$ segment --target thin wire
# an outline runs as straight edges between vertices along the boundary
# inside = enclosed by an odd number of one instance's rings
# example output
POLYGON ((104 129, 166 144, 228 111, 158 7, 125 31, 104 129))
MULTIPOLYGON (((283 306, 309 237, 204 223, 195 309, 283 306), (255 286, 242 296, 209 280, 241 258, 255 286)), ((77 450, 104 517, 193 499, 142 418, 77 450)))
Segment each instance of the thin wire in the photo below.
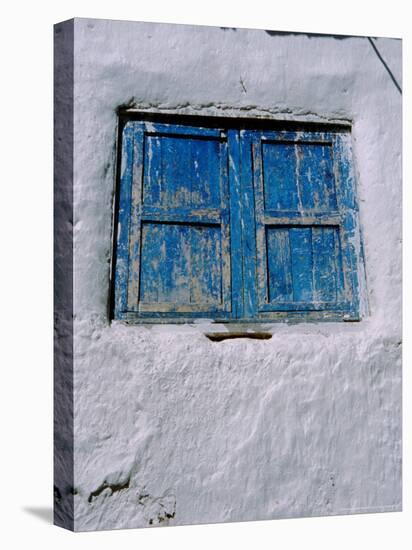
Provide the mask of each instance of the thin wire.
POLYGON ((402 90, 396 79, 385 61, 379 51, 377 47, 373 41, 372 38, 368 37, 368 39, 374 50, 380 61, 381 61, 399 92, 402 96, 402 90))

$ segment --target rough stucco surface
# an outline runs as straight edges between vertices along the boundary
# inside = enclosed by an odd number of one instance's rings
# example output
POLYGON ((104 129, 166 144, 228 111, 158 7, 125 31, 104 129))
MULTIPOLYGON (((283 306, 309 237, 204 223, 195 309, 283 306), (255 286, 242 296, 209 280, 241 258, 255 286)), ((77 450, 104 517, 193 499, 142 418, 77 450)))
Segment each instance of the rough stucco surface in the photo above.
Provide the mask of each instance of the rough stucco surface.
MULTIPOLYGON (((74 362, 74 529, 85 530, 231 521, 396 510, 401 508, 401 95, 367 39, 270 34, 262 30, 231 29, 78 19, 74 23, 74 362), (180 326, 131 326, 107 320, 116 150, 117 106, 126 104, 141 109, 216 115, 263 116, 290 120, 351 121, 367 284, 363 290, 364 318, 360 323, 277 324, 264 326, 274 334, 268 341, 242 339, 211 342, 203 335, 212 328, 208 323, 180 326)), ((377 38, 376 45, 399 83, 401 76, 401 41, 377 38)))

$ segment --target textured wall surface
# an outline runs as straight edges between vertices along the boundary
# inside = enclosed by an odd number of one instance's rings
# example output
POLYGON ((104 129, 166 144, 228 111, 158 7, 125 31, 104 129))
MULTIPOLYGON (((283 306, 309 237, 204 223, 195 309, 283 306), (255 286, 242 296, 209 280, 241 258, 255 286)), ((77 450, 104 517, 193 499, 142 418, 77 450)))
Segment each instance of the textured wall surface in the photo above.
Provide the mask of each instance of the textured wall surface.
MULTIPOLYGON (((74 20, 74 487, 58 487, 60 507, 66 499, 74 499, 74 530, 88 530, 401 510, 401 95, 368 39, 272 33, 263 30, 229 29, 82 19, 74 20), (269 341, 241 339, 212 342, 203 335, 211 329, 211 324, 134 326, 108 321, 108 306, 116 152, 117 108, 125 105, 141 110, 329 122, 351 122, 365 262, 364 317, 359 323, 272 324, 264 327, 274 334, 269 341)), ((375 44, 399 83, 401 76, 401 41, 393 39, 376 39, 375 44)))

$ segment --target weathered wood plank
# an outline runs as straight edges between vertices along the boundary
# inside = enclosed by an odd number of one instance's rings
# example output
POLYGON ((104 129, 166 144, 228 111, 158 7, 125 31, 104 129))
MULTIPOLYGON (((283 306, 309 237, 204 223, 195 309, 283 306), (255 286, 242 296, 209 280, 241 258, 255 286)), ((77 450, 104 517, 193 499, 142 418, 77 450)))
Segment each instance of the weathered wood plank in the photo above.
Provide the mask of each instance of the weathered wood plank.
POLYGON ((144 141, 144 158, 143 181, 143 205, 161 205, 164 186, 163 187, 162 156, 162 144, 160 136, 145 136, 144 141))
POLYGON ((143 122, 145 132, 149 135, 154 134, 177 135, 186 136, 184 135, 197 136, 200 138, 206 138, 211 137, 220 138, 223 129, 218 129, 214 128, 190 126, 183 125, 162 123, 150 122, 143 122))
POLYGON ((293 212, 287 213, 283 211, 278 212, 271 210, 270 212, 266 211, 264 215, 264 223, 267 225, 289 225, 293 223, 293 225, 309 225, 314 226, 318 225, 329 226, 335 226, 339 225, 344 221, 341 215, 337 213, 325 213, 314 215, 306 215, 305 213, 293 212))
POLYGON ((190 164, 188 170, 191 180, 191 206, 197 208, 201 207, 206 208, 218 208, 221 203, 221 175, 220 171, 221 147, 221 142, 217 140, 190 140, 191 154, 190 164))
POLYGON ((127 295, 127 307, 129 311, 137 311, 137 305, 139 293, 140 252, 141 234, 141 220, 140 213, 142 197, 143 152, 143 132, 141 123, 135 122, 131 124, 133 135, 132 183, 129 225, 129 256, 128 260, 129 264, 127 295))
POLYGON ((222 305, 220 227, 210 227, 164 224, 143 224, 142 253, 141 290, 140 298, 139 311, 173 311, 177 313, 184 311, 208 311, 210 304, 222 305))
POLYGON ((164 190, 161 199, 161 204, 176 207, 180 206, 185 207, 190 207, 191 203, 191 178, 193 167, 190 161, 190 152, 191 138, 184 139, 177 137, 165 136, 161 138, 162 152, 162 175, 164 190))
POLYGON ((222 209, 203 209, 181 208, 173 208, 144 206, 142 210, 141 217, 143 221, 174 222, 188 223, 207 224, 220 224, 222 220, 222 209))
POLYGON ((266 227, 264 221, 265 204, 264 201, 264 176, 262 158, 262 146, 260 133, 255 133, 252 138, 253 167, 254 171, 253 177, 254 179, 255 203, 255 216, 256 238, 257 260, 257 293, 259 306, 268 302, 267 250, 266 239, 266 227))
POLYGON ((331 312, 337 310, 335 311, 347 312, 350 306, 350 302, 322 301, 312 301, 304 302, 306 301, 299 302, 295 301, 275 302, 264 304, 259 308, 260 312, 271 313, 269 312, 284 311, 289 311, 294 312, 303 311, 323 311, 327 310, 331 312))
POLYGON ((191 267, 190 290, 190 303, 196 303, 200 307, 210 303, 218 304, 222 303, 222 282, 221 255, 220 228, 203 228, 194 226, 190 228, 191 234, 191 267))
POLYGON ((257 268, 256 251, 255 204, 255 195, 253 183, 252 158, 252 141, 243 135, 241 130, 240 135, 241 197, 241 217, 242 239, 243 277, 243 315, 250 318, 255 317, 257 312, 257 292, 256 283, 257 279, 256 272, 257 268))
POLYGON ((161 318, 164 313, 172 314, 168 318, 172 318, 183 313, 192 313, 194 318, 200 317, 203 318, 208 319, 210 314, 218 316, 224 315, 224 319, 226 318, 226 314, 222 312, 222 308, 219 306, 208 305, 207 311, 199 311, 199 304, 195 303, 187 303, 181 304, 170 302, 139 302, 139 314, 150 313, 150 317, 161 318))
POLYGON ((275 301, 293 301, 292 265, 291 260, 289 234, 289 228, 268 228, 266 233, 267 245, 268 281, 268 298, 270 302, 275 301))
POLYGON ((356 198, 356 191, 350 135, 343 133, 334 135, 334 169, 336 177, 337 187, 337 198, 338 206, 343 218, 342 227, 340 234, 342 268, 344 283, 344 293, 346 297, 351 303, 351 318, 355 319, 359 319, 359 285, 357 264, 360 252, 360 240, 358 224, 358 206, 356 198))
POLYGON ((303 302, 310 302, 313 298, 313 268, 312 245, 312 232, 311 228, 305 227, 300 228, 292 227, 289 231, 291 261, 292 269, 292 273, 293 295, 294 301, 303 302))
POLYGON ((333 302, 337 300, 337 268, 335 254, 335 235, 338 229, 329 227, 312 227, 313 281, 314 286, 313 291, 313 301, 333 302))
POLYGON ((260 132, 262 141, 269 141, 289 143, 318 143, 322 145, 327 145, 331 143, 333 138, 333 133, 328 132, 306 131, 302 130, 296 131, 281 130, 275 131, 269 131, 265 130, 260 132))
POLYGON ((159 302, 170 302, 178 304, 190 303, 190 272, 191 250, 191 237, 190 230, 186 225, 162 224, 164 242, 166 243, 166 259, 165 264, 161 266, 160 272, 160 276, 159 302))
POLYGON ((154 134, 145 136, 144 204, 149 206, 218 208, 220 201, 219 176, 220 166, 220 139, 201 139, 190 134, 183 136, 175 136, 154 134))
POLYGON ((345 286, 343 265, 342 258, 342 241, 341 237, 342 231, 342 227, 338 227, 335 234, 334 243, 335 244, 334 255, 336 270, 336 286, 337 300, 342 302, 345 298, 345 286))
POLYGON ((231 266, 231 289, 232 317, 238 319, 242 317, 243 313, 243 273, 242 252, 241 229, 241 203, 240 160, 239 132, 235 130, 228 130, 228 155, 229 177, 230 205, 230 218, 231 266))
POLYGON ((318 143, 297 144, 297 150, 300 160, 299 165, 298 182, 302 208, 305 211, 309 210, 320 211, 334 211, 337 207, 332 160, 332 149, 330 145, 321 145, 318 143))
MULTIPOLYGON (((155 310, 141 311, 140 309, 138 315, 133 312, 127 313, 122 313, 119 318, 129 324, 173 324, 196 323, 201 320, 206 322, 224 324, 228 326, 236 324, 237 325, 261 323, 282 323, 293 324, 303 322, 318 322, 327 321, 331 322, 354 321, 353 317, 348 312, 349 303, 345 309, 307 309, 303 303, 302 308, 281 310, 281 303, 277 310, 268 304, 265 305, 266 311, 259 310, 259 317, 255 318, 244 318, 236 320, 228 318, 226 312, 216 308, 210 308, 207 313, 196 311, 179 311, 178 316, 172 311, 164 311, 160 312, 155 310)), ((146 309, 149 304, 145 304, 144 307, 146 309)), ((292 303, 292 307, 298 305, 292 303)))
POLYGON ((118 214, 116 253, 116 260, 115 279, 114 283, 115 289, 114 312, 116 318, 122 313, 127 310, 127 296, 129 265, 129 223, 131 203, 133 175, 133 144, 134 136, 132 123, 127 123, 124 128, 122 135, 122 149, 118 214))
POLYGON ((299 210, 298 183, 298 179, 296 176, 296 147, 293 142, 288 144, 281 142, 262 142, 263 159, 264 189, 264 203, 265 209, 294 211, 292 210, 299 210))
POLYGON ((220 204, 221 210, 220 214, 221 222, 221 232, 220 236, 221 242, 221 286, 222 308, 229 313, 232 311, 231 288, 231 238, 230 217, 230 198, 228 166, 228 148, 227 135, 225 134, 225 140, 221 142, 220 147, 220 204))
POLYGON ((159 302, 159 296, 158 296, 160 285, 160 266, 165 262, 166 250, 165 244, 162 240, 163 236, 161 226, 156 224, 148 224, 144 223, 142 227, 141 267, 140 276, 140 284, 139 303, 144 302, 159 302))

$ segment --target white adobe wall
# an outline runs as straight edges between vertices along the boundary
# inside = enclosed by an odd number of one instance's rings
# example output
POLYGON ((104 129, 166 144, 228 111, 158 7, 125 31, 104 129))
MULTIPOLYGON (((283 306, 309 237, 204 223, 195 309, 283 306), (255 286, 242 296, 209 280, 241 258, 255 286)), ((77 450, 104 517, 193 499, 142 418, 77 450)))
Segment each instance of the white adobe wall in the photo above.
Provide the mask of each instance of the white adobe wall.
MULTIPOLYGON (((401 95, 367 39, 269 33, 262 30, 232 29, 81 19, 74 20, 75 51, 74 88, 75 163, 74 168, 74 307, 75 311, 74 366, 74 494, 76 530, 169 525, 401 510, 401 95), (131 326, 107 321, 117 107, 123 105, 167 112, 274 117, 295 120, 352 121, 370 315, 360 322, 268 326, 274 337, 269 341, 233 340, 213 344, 204 335, 206 325, 168 326, 131 326)), ((399 83, 401 76, 401 41, 393 39, 376 39, 376 45, 399 83)))

